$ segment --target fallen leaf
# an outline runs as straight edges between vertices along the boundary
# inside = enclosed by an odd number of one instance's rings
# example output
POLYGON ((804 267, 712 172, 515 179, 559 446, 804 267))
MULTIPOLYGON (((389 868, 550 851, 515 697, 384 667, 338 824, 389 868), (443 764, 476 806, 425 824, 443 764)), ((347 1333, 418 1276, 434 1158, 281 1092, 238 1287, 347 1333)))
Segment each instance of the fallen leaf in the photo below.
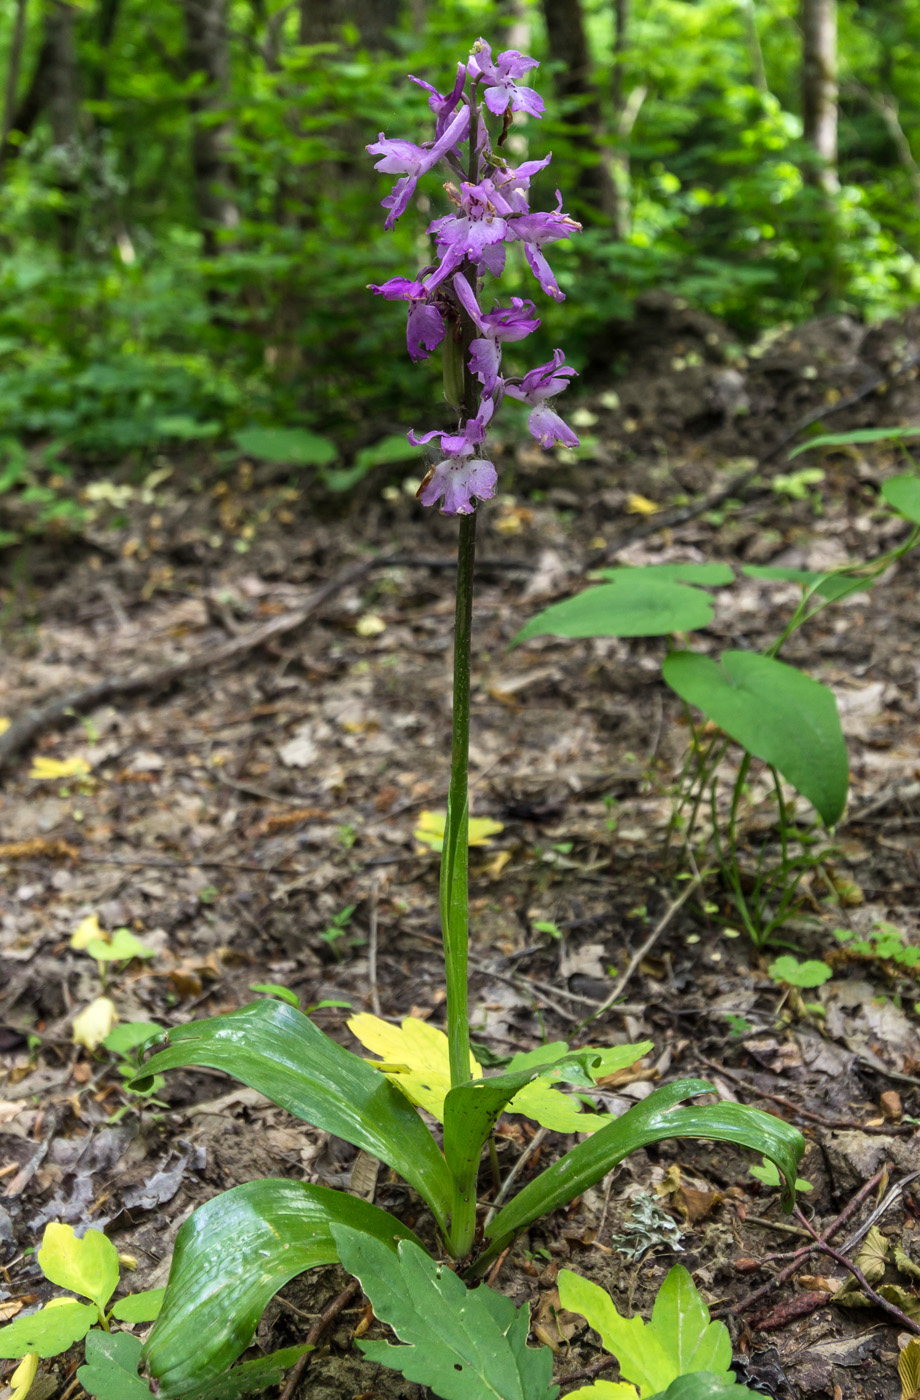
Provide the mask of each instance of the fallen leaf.
POLYGON ((626 507, 627 513, 649 516, 658 512, 662 508, 639 493, 630 493, 627 498, 626 507))
POLYGON ((102 996, 97 998, 73 1019, 73 1040, 75 1044, 82 1045, 91 1051, 95 1050, 110 1032, 119 1019, 114 1003, 108 997, 102 996))
POLYGON ((88 775, 92 769, 85 759, 75 756, 68 759, 62 760, 41 756, 36 756, 29 774, 30 778, 43 781, 63 779, 88 775))
POLYGON ((101 927, 97 915, 93 914, 87 916, 80 921, 71 936, 70 947, 76 950, 85 950, 93 940, 105 940, 108 936, 101 927))
POLYGON ((920 1338, 914 1336, 902 1347, 898 1361, 898 1373, 902 1389, 902 1395, 901 1400, 916 1400, 920 1393, 920 1338))
POLYGON ((11 726, 11 720, 7 717, 0 717, 0 736, 11 726))

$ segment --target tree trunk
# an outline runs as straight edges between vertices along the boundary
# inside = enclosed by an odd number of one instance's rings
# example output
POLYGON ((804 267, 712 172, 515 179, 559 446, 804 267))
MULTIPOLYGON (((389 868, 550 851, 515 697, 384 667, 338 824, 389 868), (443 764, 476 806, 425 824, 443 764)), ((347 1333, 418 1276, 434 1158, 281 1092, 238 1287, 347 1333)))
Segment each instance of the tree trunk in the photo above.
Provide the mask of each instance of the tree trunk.
POLYGON ((187 61, 190 74, 201 73, 205 81, 191 99, 193 119, 192 162, 196 201, 201 221, 204 250, 209 257, 215 256, 219 248, 218 231, 236 228, 239 221, 238 211, 230 193, 230 172, 228 158, 229 122, 216 118, 228 98, 230 61, 227 21, 227 0, 183 0, 187 41, 187 61))
POLYGON ((17 5, 11 42, 5 89, 2 125, 0 136, 0 150, 4 149, 13 123, 24 42, 27 0, 17 0, 17 5))
POLYGON ((612 220, 615 237, 622 241, 628 237, 631 226, 630 162, 627 141, 629 133, 624 130, 624 119, 627 110, 625 92, 625 54, 628 44, 629 16, 629 0, 614 0, 614 44, 611 92, 613 102, 615 146, 610 153, 610 176, 613 189, 613 215, 612 220))
POLYGON ((820 162, 809 177, 829 194, 838 189, 837 168, 837 119, 838 97, 837 68, 837 25, 836 0, 802 0, 801 17, 803 42, 802 91, 803 129, 805 138, 814 148, 820 162))
POLYGON ((611 174, 602 156, 601 144, 602 116, 597 95, 591 84, 591 63, 580 0, 542 0, 549 52, 564 65, 554 76, 555 92, 562 103, 571 102, 574 109, 569 115, 572 126, 586 129, 582 137, 575 136, 596 159, 582 167, 579 180, 579 192, 588 203, 612 220, 615 216, 616 194, 611 174))

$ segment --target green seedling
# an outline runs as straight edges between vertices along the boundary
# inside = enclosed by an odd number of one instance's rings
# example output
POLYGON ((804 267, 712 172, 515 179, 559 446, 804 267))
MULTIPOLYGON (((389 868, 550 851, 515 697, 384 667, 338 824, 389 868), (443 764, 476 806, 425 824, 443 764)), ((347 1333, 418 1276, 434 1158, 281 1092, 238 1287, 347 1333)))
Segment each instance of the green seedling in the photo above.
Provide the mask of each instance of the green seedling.
POLYGON ((833 971, 825 962, 817 960, 802 961, 791 955, 783 955, 772 962, 767 970, 774 981, 797 989, 812 989, 822 985, 833 976, 833 971))
POLYGON ((873 925, 866 936, 862 937, 853 931, 845 928, 835 928, 833 932, 836 939, 846 946, 846 953, 852 957, 880 963, 891 963, 915 977, 920 977, 920 947, 908 943, 906 934, 888 921, 879 921, 873 925))
MULTIPOLYGON (((344 908, 337 914, 333 916, 328 926, 318 935, 331 949, 337 959, 342 955, 345 945, 342 941, 347 938, 348 928, 353 914, 357 906, 353 904, 344 908)), ((354 936, 347 940, 347 945, 352 946, 363 941, 360 937, 354 936)))
MULTIPOLYGON (((772 1187, 781 1187, 782 1182, 774 1164, 764 1157, 761 1165, 754 1165, 749 1168, 749 1174, 765 1185, 772 1187)), ((797 1177, 795 1183, 796 1191, 806 1193, 813 1191, 813 1185, 808 1180, 797 1177)))
MULTIPOLYGON (((138 1075, 142 1061, 142 1048, 152 1037, 162 1033, 163 1028, 158 1022, 126 1022, 117 1024, 102 1040, 101 1045, 117 1058, 117 1071, 125 1081, 124 1088, 129 1095, 145 1100, 148 1107, 164 1109, 168 1106, 156 1097, 166 1082, 162 1076, 155 1076, 147 1087, 140 1089, 132 1087, 131 1083, 138 1075)), ((109 1120, 110 1124, 116 1123, 128 1110, 128 1105, 117 1111, 109 1120)))
POLYGON ((555 922, 551 921, 535 921, 533 924, 534 931, 544 933, 557 940, 563 939, 563 932, 555 922))

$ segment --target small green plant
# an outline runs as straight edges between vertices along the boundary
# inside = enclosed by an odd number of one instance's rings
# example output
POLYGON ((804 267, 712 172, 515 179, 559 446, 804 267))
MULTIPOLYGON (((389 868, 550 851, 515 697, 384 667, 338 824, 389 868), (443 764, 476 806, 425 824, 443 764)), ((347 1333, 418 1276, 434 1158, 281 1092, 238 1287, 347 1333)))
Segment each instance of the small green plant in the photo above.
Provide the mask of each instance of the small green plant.
POLYGON ((359 936, 347 937, 350 922, 357 906, 353 904, 345 907, 331 918, 330 922, 320 934, 320 939, 328 945, 337 959, 342 956, 346 946, 350 946, 363 941, 359 936))
MULTIPOLYGON (((754 1165, 749 1168, 749 1174, 766 1186, 778 1188, 782 1186, 782 1181, 773 1163, 764 1157, 760 1165, 754 1165)), ((806 1193, 813 1191, 813 1184, 806 1179, 796 1177, 795 1183, 796 1191, 806 1193)))
POLYGON ((903 931, 887 921, 877 921, 864 937, 849 929, 834 928, 834 937, 844 946, 848 957, 874 962, 889 963, 915 977, 920 977, 920 947, 909 943, 903 931))
MULTIPOLYGON (((162 1033, 163 1028, 158 1022, 123 1022, 115 1026, 100 1043, 115 1057, 118 1074, 125 1080, 124 1089, 129 1096, 146 1101, 145 1107, 163 1109, 168 1106, 156 1097, 165 1083, 163 1076, 156 1076, 143 1089, 133 1088, 131 1082, 138 1076, 142 1061, 142 1047, 154 1036, 162 1033)), ((109 1120, 110 1125, 116 1122, 129 1110, 130 1104, 118 1109, 109 1120)))
POLYGON ((812 989, 822 985, 833 976, 833 971, 826 962, 814 959, 803 961, 791 955, 783 955, 772 962, 767 970, 774 981, 798 989, 812 989))

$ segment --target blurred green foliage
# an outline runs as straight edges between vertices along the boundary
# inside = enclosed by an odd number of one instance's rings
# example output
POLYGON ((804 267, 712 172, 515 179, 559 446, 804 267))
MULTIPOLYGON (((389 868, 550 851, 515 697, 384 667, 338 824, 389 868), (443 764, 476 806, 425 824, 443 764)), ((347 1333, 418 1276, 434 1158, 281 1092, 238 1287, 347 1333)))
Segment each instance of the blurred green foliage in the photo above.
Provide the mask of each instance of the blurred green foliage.
MULTIPOLYGON (((220 10, 218 0, 29 0, 17 93, 20 105, 36 70, 52 14, 69 13, 73 71, 71 124, 63 141, 53 113, 42 111, 24 134, 13 127, 0 181, 0 417, 9 440, 52 442, 72 458, 102 463, 183 443, 209 445, 253 429, 304 429, 329 437, 350 457, 429 414, 440 394, 437 365, 412 366, 405 353, 401 312, 368 292, 365 284, 419 268, 429 257, 422 216, 412 210, 386 235, 379 202, 391 182, 375 173, 364 147, 380 133, 425 140, 431 114, 409 71, 447 88, 456 63, 480 32, 497 46, 525 47, 544 62, 537 82, 547 99, 547 119, 517 126, 509 144, 513 158, 553 151, 553 166, 534 187, 538 204, 551 208, 556 185, 585 228, 579 239, 554 247, 552 261, 569 300, 552 317, 552 340, 532 346, 535 355, 563 343, 572 364, 608 370, 607 329, 645 289, 662 288, 726 320, 739 336, 836 307, 874 318, 911 305, 920 290, 920 172, 920 96, 913 77, 920 34, 920 0, 840 5, 840 190, 830 197, 806 179, 812 156, 801 135, 799 88, 801 49, 796 0, 764 0, 754 8, 728 0, 635 0, 619 86, 636 111, 628 140, 630 227, 618 240, 583 178, 614 143, 612 3, 583 0, 582 10, 593 61, 590 93, 554 100, 560 58, 547 50, 542 8, 532 0, 500 6, 478 0, 405 1, 399 24, 371 49, 351 22, 331 40, 300 43, 311 7, 274 0, 227 0, 226 79, 197 67, 189 46, 189 13, 220 10), (233 217, 207 231, 196 184, 194 141, 220 131, 219 197, 233 217), (594 98, 603 128, 589 132, 581 109, 594 98)), ((11 65, 15 4, 0 11, 0 69, 11 65)), ((541 298, 522 262, 517 290, 541 298)), ((432 217, 441 212, 436 180, 427 181, 432 217)))

